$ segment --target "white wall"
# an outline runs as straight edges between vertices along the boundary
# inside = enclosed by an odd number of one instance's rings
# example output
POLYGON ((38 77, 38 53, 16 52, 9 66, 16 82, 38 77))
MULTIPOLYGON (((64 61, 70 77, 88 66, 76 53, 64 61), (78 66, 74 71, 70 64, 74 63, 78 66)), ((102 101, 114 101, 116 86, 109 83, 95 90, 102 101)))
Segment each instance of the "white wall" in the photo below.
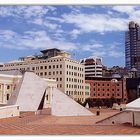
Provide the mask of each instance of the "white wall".
POLYGON ((17 105, 10 105, 12 106, 8 106, 0 107, 0 120, 2 118, 6 118, 10 117, 19 116, 19 106, 17 105))

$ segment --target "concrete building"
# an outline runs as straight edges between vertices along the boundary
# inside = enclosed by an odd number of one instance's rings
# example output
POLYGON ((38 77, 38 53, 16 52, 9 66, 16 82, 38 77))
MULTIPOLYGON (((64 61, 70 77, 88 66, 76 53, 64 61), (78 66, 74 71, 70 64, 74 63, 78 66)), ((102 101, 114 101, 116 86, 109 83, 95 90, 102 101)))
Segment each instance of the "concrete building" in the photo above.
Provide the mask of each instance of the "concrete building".
POLYGON ((5 71, 7 72, 3 71, 4 72, 0 71, 0 104, 7 104, 7 102, 9 99, 12 93, 15 89, 17 84, 18 84, 20 79, 21 79, 22 76, 20 72, 16 71, 5 71))
POLYGON ((90 58, 86 58, 82 60, 81 59, 81 64, 84 64, 85 66, 85 77, 102 77, 102 59, 98 57, 92 57, 90 58))
POLYGON ((70 96, 74 99, 83 102, 85 101, 85 74, 84 65, 80 64, 81 63, 70 58, 70 55, 66 52, 61 51, 57 49, 48 49, 50 50, 46 50, 40 51, 44 54, 43 55, 33 56, 29 56, 24 58, 20 58, 20 60, 16 61, 14 61, 4 64, 3 67, 0 67, 0 71, 11 70, 17 69, 22 71, 23 72, 27 70, 33 71, 35 73, 39 76, 43 78, 53 79, 57 81, 57 86, 59 90, 70 96))
POLYGON ((122 102, 127 101, 127 97, 126 84, 126 79, 118 78, 113 78, 97 77, 99 78, 95 77, 97 78, 86 78, 86 83, 89 83, 90 85, 90 97, 94 99, 104 99, 102 100, 108 99, 114 97, 118 102, 122 102))
POLYGON ((129 29, 130 30, 126 31, 125 36, 125 63, 126 67, 129 71, 133 68, 136 68, 137 69, 139 74, 140 74, 140 28, 138 24, 132 21, 130 22, 129 23, 129 29))

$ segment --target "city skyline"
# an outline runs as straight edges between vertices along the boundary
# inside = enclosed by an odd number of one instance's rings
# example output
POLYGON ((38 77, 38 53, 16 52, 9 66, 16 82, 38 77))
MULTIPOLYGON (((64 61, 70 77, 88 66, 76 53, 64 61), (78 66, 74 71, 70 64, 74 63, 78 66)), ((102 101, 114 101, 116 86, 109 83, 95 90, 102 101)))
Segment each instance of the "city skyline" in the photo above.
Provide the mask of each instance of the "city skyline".
POLYGON ((140 6, 0 6, 0 23, 1 21, 0 30, 0 45, 1 49, 0 54, 0 62, 6 62, 11 61, 23 56, 37 54, 40 50, 44 49, 53 48, 58 48, 69 52, 72 54, 72 58, 79 60, 87 57, 94 56, 98 56, 102 58, 103 64, 110 67, 116 65, 121 66, 125 66, 125 32, 128 28, 129 22, 133 20, 139 24, 140 22, 140 6))

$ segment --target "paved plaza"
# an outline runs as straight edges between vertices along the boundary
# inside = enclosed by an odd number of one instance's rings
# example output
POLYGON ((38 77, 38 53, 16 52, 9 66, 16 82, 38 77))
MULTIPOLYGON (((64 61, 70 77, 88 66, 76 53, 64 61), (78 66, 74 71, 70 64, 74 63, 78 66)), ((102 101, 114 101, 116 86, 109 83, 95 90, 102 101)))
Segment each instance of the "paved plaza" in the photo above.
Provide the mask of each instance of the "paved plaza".
MULTIPOLYGON (((140 128, 138 127, 131 127, 133 126, 127 124, 121 125, 111 126, 107 126, 97 125, 96 122, 114 114, 120 111, 115 110, 107 109, 106 109, 101 109, 100 112, 100 116, 85 116, 63 117, 53 116, 49 115, 48 110, 43 110, 42 114, 40 115, 35 115, 32 113, 25 113, 21 114, 21 117, 15 117, 11 118, 3 119, 0 120, 0 134, 3 135, 95 135, 103 135, 101 134, 110 135, 114 135, 114 134, 118 135, 122 134, 139 135, 140 133, 140 128)), ((96 113, 97 109, 89 109, 94 113, 96 113)))

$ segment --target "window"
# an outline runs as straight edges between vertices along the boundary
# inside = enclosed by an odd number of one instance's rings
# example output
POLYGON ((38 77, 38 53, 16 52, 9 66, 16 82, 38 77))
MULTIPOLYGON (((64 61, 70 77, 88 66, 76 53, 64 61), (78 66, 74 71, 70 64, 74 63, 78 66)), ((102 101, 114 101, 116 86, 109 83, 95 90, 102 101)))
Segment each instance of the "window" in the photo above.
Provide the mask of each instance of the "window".
POLYGON ((62 88, 62 84, 60 84, 60 88, 62 88))
POLYGON ((35 67, 32 67, 32 70, 35 70, 35 67))
POLYGON ((53 71, 53 75, 55 75, 55 71, 53 71))
POLYGON ((58 71, 56 71, 56 74, 58 74, 58 71))
POLYGON ((58 65, 55 66, 58 68, 58 65))
POLYGON ((55 65, 53 65, 54 70, 55 69, 55 65))
POLYGON ((62 81, 62 78, 60 78, 60 81, 62 81))
POLYGON ((62 74, 62 71, 60 71, 60 74, 62 74))
POLYGON ((45 72, 45 75, 47 75, 47 72, 45 72))
POLYGON ((40 66, 40 69, 43 69, 43 66, 40 66))
POLYGON ((56 78, 56 81, 58 81, 58 78, 56 78))
POLYGON ((43 72, 42 73, 41 71, 40 76, 43 76, 43 72))
POLYGON ((60 65, 60 68, 62 68, 62 65, 60 65))
POLYGON ((7 100, 9 100, 10 95, 8 93, 7 96, 7 100))
POLYGON ((49 72, 49 75, 51 75, 51 72, 49 72))
POLYGON ((10 87, 11 86, 7 85, 7 89, 10 89, 10 87))
POLYGON ((45 69, 47 69, 47 66, 45 66, 45 69))
POLYGON ((48 100, 48 94, 46 97, 46 100, 48 100))
POLYGON ((51 69, 51 65, 49 65, 49 69, 51 69))

